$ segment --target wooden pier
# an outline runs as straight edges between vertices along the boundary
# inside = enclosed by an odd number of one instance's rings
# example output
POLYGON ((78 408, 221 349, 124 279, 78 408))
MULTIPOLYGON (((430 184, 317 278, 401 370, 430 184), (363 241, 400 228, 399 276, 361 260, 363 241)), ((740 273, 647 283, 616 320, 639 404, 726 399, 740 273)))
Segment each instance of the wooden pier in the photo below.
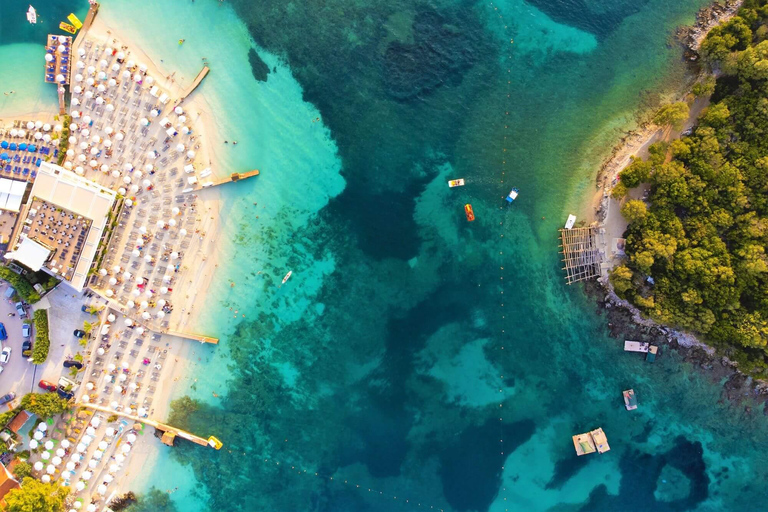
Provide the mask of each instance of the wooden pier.
POLYGON ((84 39, 86 34, 93 22, 98 12, 100 5, 99 3, 93 3, 90 7, 82 26, 78 33, 72 46, 74 48, 78 48, 84 39))
POLYGON ((170 336, 174 336, 186 339, 197 341, 201 343, 218 344, 219 340, 218 338, 199 335, 191 333, 187 333, 176 331, 158 331, 162 334, 165 334, 170 336))
POLYGON ((260 170, 253 170, 245 173, 232 173, 229 177, 221 179, 201 182, 199 181, 189 188, 184 190, 184 192, 197 192, 204 189, 244 180, 253 177, 260 175, 260 170))
POLYGON ((176 101, 174 104, 174 107, 182 103, 201 83, 210 71, 210 68, 205 64, 202 69, 198 74, 192 83, 182 94, 176 101))
POLYGON ((561 247, 567 284, 569 284, 599 276, 601 272, 602 259, 597 240, 598 226, 594 226, 566 229, 560 229, 561 247))
POLYGON ((142 418, 132 414, 116 411, 112 409, 94 404, 81 402, 76 404, 79 407, 87 408, 102 412, 111 415, 115 415, 132 420, 132 421, 145 424, 153 427, 163 432, 163 443, 173 447, 174 437, 180 437, 199 445, 215 448, 209 439, 206 439, 169 425, 164 424, 148 418, 142 418))

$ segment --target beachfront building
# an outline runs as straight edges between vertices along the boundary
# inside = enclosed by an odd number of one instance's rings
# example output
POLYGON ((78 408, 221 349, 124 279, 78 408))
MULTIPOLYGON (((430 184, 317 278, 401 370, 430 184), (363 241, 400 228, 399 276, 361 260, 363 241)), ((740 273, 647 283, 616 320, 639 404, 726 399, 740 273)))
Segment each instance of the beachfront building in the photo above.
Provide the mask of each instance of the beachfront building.
POLYGON ((22 265, 32 271, 43 270, 64 281, 77 291, 82 291, 87 284, 90 270, 98 252, 99 246, 107 230, 110 218, 117 204, 115 192, 96 183, 54 164, 42 162, 27 202, 23 207, 16 225, 9 252, 4 255, 6 259, 22 265))

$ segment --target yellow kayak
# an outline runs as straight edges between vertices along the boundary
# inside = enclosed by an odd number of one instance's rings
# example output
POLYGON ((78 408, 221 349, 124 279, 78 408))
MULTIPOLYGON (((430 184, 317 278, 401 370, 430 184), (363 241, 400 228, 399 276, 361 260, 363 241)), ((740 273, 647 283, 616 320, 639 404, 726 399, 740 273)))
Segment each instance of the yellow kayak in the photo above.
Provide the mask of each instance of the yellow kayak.
POLYGON ((70 13, 70 14, 67 18, 72 25, 78 30, 83 27, 82 23, 77 17, 74 13, 70 13))
POLYGON ((217 450, 221 449, 223 445, 223 443, 215 437, 214 436, 210 436, 208 440, 209 445, 217 450))

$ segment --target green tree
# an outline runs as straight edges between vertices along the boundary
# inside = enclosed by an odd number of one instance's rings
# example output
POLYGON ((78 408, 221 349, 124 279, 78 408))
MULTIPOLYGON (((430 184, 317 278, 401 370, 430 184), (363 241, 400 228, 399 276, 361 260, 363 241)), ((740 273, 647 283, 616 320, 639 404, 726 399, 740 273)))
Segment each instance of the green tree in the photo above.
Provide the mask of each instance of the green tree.
POLYGON ((611 195, 614 199, 619 200, 623 199, 627 195, 628 191, 627 186, 623 182, 619 181, 611 190, 611 195))
POLYGON ((18 480, 22 480, 26 477, 31 476, 32 472, 32 465, 25 461, 20 461, 13 469, 13 474, 18 480))
POLYGON ((690 110, 688 104, 685 102, 676 102, 662 107, 656 114, 653 119, 654 124, 661 126, 671 126, 674 128, 679 129, 684 121, 688 118, 690 110))
POLYGON ((609 275, 609 279, 614 288, 614 289, 619 296, 623 296, 626 292, 632 288, 632 272, 626 265, 620 265, 613 269, 609 275))
POLYGON ((622 216, 629 222, 638 222, 644 220, 647 214, 647 208, 645 202, 638 200, 629 200, 622 206, 621 211, 622 216))
POLYGON ((50 483, 46 484, 38 481, 30 477, 27 477, 22 480, 21 489, 12 489, 5 497, 8 512, 59 512, 63 510, 65 500, 69 492, 69 488, 60 486, 56 483, 50 483))
POLYGON ((701 118, 702 123, 715 128, 720 128, 726 124, 730 115, 730 112, 727 106, 723 103, 718 103, 711 106, 705 110, 701 118))
POLYGON ((35 414, 41 418, 45 419, 61 413, 65 411, 69 408, 68 401, 61 398, 55 393, 28 393, 21 399, 21 407, 35 414))

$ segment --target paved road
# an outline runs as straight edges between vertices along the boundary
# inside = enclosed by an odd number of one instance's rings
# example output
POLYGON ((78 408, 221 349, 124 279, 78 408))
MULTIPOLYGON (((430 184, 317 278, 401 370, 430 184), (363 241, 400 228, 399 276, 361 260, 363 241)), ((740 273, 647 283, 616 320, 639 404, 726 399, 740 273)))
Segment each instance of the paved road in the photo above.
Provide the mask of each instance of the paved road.
MULTIPOLYGON (((4 366, 4 370, 0 376, 0 396, 12 391, 16 393, 18 398, 31 391, 42 391, 35 385, 42 379, 56 383, 61 375, 69 376, 69 372, 61 366, 65 360, 84 350, 73 335, 74 328, 82 328, 84 320, 93 320, 97 318, 81 311, 80 306, 90 301, 67 286, 62 284, 36 304, 34 308, 43 308, 49 310, 49 333, 51 344, 48 359, 43 365, 34 365, 22 356, 22 337, 21 332, 22 320, 17 316, 9 318, 8 313, 16 313, 14 303, 3 298, 8 284, 0 280, 0 322, 4 322, 9 338, 2 345, 10 346, 12 350, 10 361, 4 366)), ((28 312, 31 318, 33 308, 28 308, 28 312)), ((6 406, 0 406, 0 410, 5 411, 6 406)), ((34 344, 34 331, 32 338, 34 344)))

